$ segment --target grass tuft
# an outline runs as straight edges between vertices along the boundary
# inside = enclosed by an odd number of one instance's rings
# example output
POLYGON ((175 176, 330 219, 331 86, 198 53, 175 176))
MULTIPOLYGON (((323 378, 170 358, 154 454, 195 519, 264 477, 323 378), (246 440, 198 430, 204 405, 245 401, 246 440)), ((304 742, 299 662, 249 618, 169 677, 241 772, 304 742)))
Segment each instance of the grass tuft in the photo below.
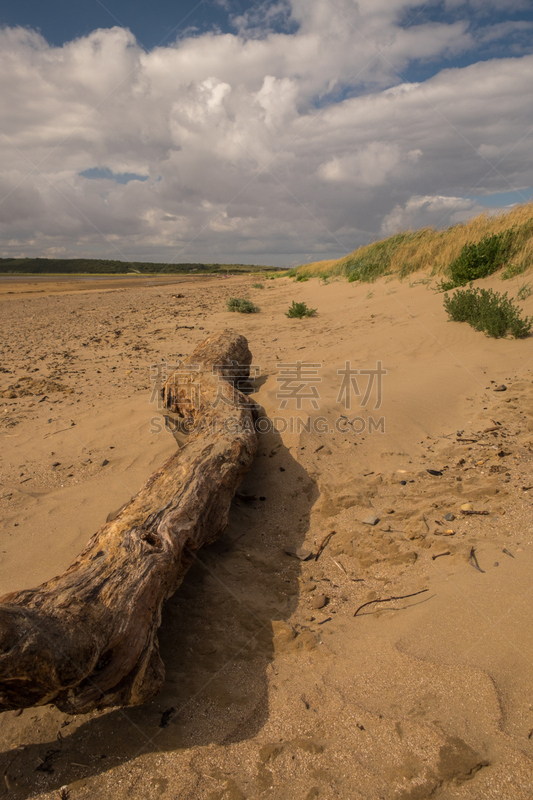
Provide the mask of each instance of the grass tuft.
POLYGON ((306 302, 299 302, 293 301, 291 306, 286 314, 287 317, 292 318, 301 318, 313 316, 316 314, 316 309, 312 309, 308 308, 306 302))
POLYGON ((259 307, 257 306, 251 301, 247 299, 231 297, 227 303, 227 310, 231 312, 248 313, 256 313, 260 311, 259 307))

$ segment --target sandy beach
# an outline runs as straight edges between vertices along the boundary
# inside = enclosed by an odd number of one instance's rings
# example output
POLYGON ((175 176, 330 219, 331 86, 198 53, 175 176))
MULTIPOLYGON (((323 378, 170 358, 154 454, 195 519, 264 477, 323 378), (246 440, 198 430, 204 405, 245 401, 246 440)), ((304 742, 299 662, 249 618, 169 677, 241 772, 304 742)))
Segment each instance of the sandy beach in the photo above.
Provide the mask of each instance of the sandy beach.
MULTIPOLYGON (((1 517, 0 594, 36 586, 65 570, 93 535, 137 490, 178 445, 163 423, 155 382, 209 334, 230 328, 248 338, 255 368, 255 400, 263 409, 258 455, 233 504, 228 528, 216 543, 202 550, 177 594, 166 604, 159 638, 167 679, 162 693, 147 705, 71 717, 49 706, 2 713, 0 797, 145 800, 333 800, 520 800, 532 797, 533 715, 533 526, 533 341, 489 338, 464 324, 449 322, 430 278, 414 275, 402 282, 390 276, 369 284, 232 277, 79 281, 12 281, 0 284, 0 511, 1 517), (262 310, 256 314, 228 313, 228 297, 250 297, 262 310), (294 299, 318 310, 316 316, 299 320, 284 315, 294 299), (323 545, 320 557, 302 560, 286 552, 292 548, 315 552, 323 545)), ((502 291, 499 277, 478 282, 502 291)), ((533 295, 519 305, 532 316, 533 295)), ((503 288, 517 296, 511 280, 503 288)))

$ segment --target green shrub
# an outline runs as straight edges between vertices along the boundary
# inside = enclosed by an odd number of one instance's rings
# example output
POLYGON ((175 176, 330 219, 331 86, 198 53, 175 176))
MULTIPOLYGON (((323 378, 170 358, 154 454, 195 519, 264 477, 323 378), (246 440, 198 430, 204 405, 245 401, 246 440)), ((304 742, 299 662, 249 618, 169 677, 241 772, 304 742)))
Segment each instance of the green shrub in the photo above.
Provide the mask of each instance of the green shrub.
POLYGON ((264 287, 264 284, 260 283, 254 283, 253 285, 252 283, 252 288, 261 289, 265 288, 264 287))
POLYGON ((300 318, 314 316, 316 313, 316 309, 311 309, 307 307, 306 303, 293 301, 291 306, 286 314, 287 317, 292 318, 300 318))
POLYGON ((475 330, 483 331, 493 338, 499 338, 509 334, 516 338, 524 338, 530 333, 533 322, 533 317, 521 318, 520 311, 507 296, 508 293, 502 294, 490 290, 471 287, 463 290, 459 289, 451 298, 447 293, 444 297, 444 307, 452 321, 467 321, 475 330))
POLYGON ((487 276, 493 273, 501 267, 507 258, 511 250, 513 242, 513 228, 500 233, 484 237, 478 244, 465 244, 459 255, 452 263, 449 270, 451 277, 450 281, 442 281, 438 289, 442 291, 447 291, 456 287, 463 286, 473 281, 487 276))
POLYGON ((256 313, 260 311, 259 307, 257 307, 254 303, 247 299, 231 297, 227 303, 227 310, 232 312, 249 313, 256 313))
POLYGON ((295 280, 298 282, 305 282, 309 280, 309 276, 304 273, 300 273, 296 275, 295 280))

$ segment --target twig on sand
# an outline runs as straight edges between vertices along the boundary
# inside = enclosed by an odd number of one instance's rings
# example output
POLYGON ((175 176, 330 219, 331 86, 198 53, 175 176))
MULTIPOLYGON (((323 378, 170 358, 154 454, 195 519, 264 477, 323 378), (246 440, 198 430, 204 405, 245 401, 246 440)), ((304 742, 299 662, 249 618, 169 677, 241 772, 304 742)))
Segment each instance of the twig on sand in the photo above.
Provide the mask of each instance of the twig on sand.
POLYGON ((417 592, 405 595, 385 598, 368 601, 359 606, 353 615, 354 617, 365 607, 372 604, 386 602, 403 599, 409 598, 429 591, 429 588, 427 588, 417 592))
POLYGON ((320 544, 315 555, 315 560, 316 562, 327 545, 332 536, 335 535, 336 531, 332 531, 326 535, 320 544))
POLYGON ((479 571, 483 573, 485 572, 479 565, 475 551, 475 547, 472 547, 470 551, 470 552, 468 560, 469 564, 470 564, 479 571))
POLYGON ((54 431, 49 433, 44 436, 45 439, 49 437, 49 436, 56 435, 56 434, 70 430, 74 426, 72 425, 67 428, 58 430, 59 431, 54 431))

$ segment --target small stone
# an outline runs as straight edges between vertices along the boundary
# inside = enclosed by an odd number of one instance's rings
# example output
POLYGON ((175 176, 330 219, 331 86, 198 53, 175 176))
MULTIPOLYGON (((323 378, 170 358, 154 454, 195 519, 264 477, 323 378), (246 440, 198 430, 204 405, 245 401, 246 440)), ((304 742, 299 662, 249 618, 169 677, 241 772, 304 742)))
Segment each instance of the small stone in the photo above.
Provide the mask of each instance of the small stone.
POLYGON ((315 590, 316 589, 316 585, 313 581, 309 581, 307 582, 302 584, 301 589, 302 592, 311 592, 315 590))
POLYGON ((395 509, 391 508, 386 508, 385 511, 386 514, 391 514, 395 513, 395 509))
POLYGON ((460 510, 463 511, 469 511, 473 510, 473 504, 469 503, 465 503, 460 506, 460 510))
POLYGON ((502 392, 507 390, 507 389, 506 385, 502 384, 496 387, 495 387, 493 391, 498 392, 502 392))
POLYGON ((400 485, 404 485, 404 486, 408 483, 404 480, 401 480, 400 483, 400 485))
POLYGON ((62 462, 56 461, 54 463, 53 461, 52 467, 54 467, 54 468, 61 465, 59 464, 62 462))
POLYGON ((447 513, 444 517, 445 520, 447 521, 451 521, 455 520, 455 515, 452 513, 447 513))
POLYGON ((103 467, 109 464, 109 461, 106 459, 105 458, 101 464, 102 468, 103 467))
POLYGON ((314 596, 311 605, 313 609, 320 609, 324 607, 328 602, 327 597, 323 594, 319 594, 314 596))
POLYGON ((370 516, 368 517, 361 522, 364 524, 374 526, 379 522, 379 518, 376 516, 370 516))
POLYGON ((306 549, 289 547, 288 546, 282 549, 288 555, 293 556, 297 558, 302 561, 308 560, 313 554, 312 552, 306 549))

